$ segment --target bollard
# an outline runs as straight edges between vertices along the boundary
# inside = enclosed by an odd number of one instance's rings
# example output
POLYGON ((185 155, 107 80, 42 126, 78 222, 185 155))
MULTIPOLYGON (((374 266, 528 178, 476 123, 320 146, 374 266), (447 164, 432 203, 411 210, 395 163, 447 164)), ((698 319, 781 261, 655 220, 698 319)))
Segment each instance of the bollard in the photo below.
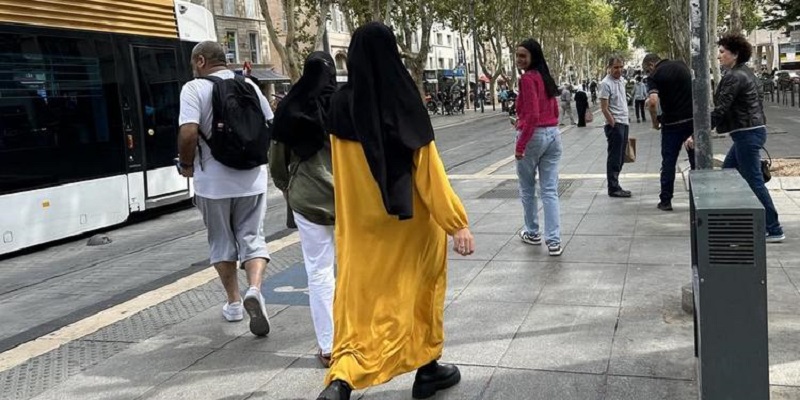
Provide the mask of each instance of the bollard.
POLYGON ((697 359, 698 398, 705 400, 768 400, 770 395, 767 314, 765 215, 763 207, 745 181, 735 169, 720 170, 698 170, 690 172, 690 207, 693 290, 695 318, 695 354, 697 359))

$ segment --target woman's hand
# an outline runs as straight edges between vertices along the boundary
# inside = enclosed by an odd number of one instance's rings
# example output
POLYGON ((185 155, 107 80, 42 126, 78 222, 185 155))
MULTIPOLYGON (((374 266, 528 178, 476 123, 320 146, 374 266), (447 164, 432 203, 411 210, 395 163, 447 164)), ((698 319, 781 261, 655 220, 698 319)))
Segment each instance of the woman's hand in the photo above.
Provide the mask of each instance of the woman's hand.
POLYGON ((453 250, 459 254, 463 256, 467 256, 473 254, 475 250, 475 242, 473 236, 468 228, 462 228, 453 235, 453 250))
POLYGON ((515 152, 515 156, 516 160, 522 160, 524 157, 524 153, 519 152, 515 152))

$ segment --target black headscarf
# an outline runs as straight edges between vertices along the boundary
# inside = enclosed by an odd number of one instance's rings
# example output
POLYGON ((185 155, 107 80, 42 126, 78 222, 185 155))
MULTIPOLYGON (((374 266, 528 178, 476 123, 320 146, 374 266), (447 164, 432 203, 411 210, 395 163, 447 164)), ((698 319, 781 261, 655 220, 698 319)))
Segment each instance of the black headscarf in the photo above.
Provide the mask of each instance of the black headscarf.
POLYGON ((372 22, 357 29, 353 34, 348 52, 348 83, 332 97, 329 123, 329 130, 338 138, 360 142, 372 174, 380 190, 385 208, 390 215, 396 216, 401 220, 413 217, 412 178, 413 156, 415 151, 431 142, 434 138, 433 128, 416 86, 401 60, 394 33, 382 23, 372 22))
POLYGON ((336 70, 333 59, 325 52, 313 52, 307 57, 304 67, 303 74, 287 95, 279 104, 275 112, 273 132, 273 139, 284 143, 302 160, 306 160, 318 152, 329 141, 324 126, 331 96, 336 88, 336 70))

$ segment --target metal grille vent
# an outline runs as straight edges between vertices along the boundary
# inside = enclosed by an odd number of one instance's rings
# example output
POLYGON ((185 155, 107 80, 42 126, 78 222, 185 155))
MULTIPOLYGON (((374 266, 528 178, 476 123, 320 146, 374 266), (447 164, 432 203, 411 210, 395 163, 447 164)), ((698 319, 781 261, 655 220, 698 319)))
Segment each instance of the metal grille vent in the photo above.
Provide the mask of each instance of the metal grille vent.
POLYGON ((755 265, 755 232, 753 215, 741 214, 708 214, 709 264, 724 265, 755 265))

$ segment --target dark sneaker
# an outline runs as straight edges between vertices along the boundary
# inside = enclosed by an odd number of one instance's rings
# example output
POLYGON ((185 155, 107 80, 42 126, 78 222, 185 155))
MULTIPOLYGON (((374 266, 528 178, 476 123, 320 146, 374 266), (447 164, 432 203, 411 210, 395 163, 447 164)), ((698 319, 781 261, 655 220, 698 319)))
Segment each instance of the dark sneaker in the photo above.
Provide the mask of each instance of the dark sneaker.
POLYGON ((520 237, 523 242, 527 244, 536 245, 537 245, 541 244, 542 240, 542 238, 541 234, 537 233, 531 234, 527 232, 523 231, 520 232, 520 237))
POLYGON ((779 232, 775 233, 771 233, 773 234, 767 233, 766 236, 766 242, 769 243, 780 243, 784 241, 785 240, 785 236, 783 232, 779 232))
POLYGON ((673 211, 673 206, 672 208, 671 202, 665 202, 661 201, 657 206, 658 209, 664 211, 673 211))
POLYGON ((618 190, 613 192, 609 192, 609 197, 620 198, 628 198, 632 197, 632 192, 620 189, 618 190))
POLYGON ((351 389, 348 384, 343 381, 339 380, 334 380, 329 384, 323 392, 322 391, 316 400, 349 400, 351 396, 351 389))
POLYGON ((250 329, 253 334, 259 336, 266 336, 270 330, 270 324, 263 297, 258 289, 254 287, 250 287, 247 292, 244 299, 244 307, 250 318, 250 329))
POLYGON ((548 245, 548 251, 550 256, 559 256, 563 253, 563 249, 560 243, 554 243, 548 245))
POLYGON ((412 397, 415 399, 424 399, 429 398, 435 395, 437 391, 449 388, 459 383, 461 378, 459 369, 455 365, 445 364, 440 364, 435 361, 417 370, 415 380, 412 389, 412 397))

